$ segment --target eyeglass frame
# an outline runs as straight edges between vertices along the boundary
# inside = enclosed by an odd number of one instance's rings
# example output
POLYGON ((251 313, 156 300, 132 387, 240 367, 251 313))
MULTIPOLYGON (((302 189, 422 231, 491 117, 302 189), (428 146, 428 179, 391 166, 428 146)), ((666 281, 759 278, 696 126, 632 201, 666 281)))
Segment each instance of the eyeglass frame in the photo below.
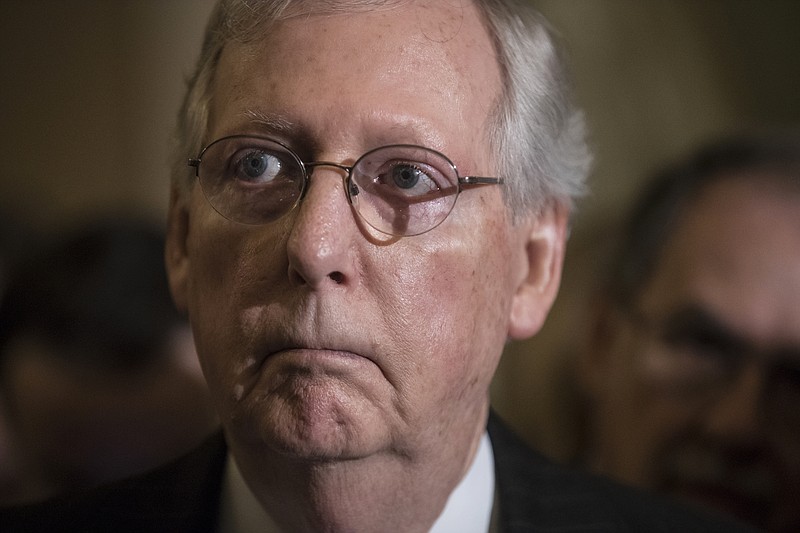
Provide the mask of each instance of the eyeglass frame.
POLYGON ((368 150, 356 159, 351 166, 329 161, 318 161, 304 162, 298 154, 284 143, 268 136, 241 134, 234 134, 221 137, 207 144, 200 152, 197 157, 190 157, 187 162, 188 166, 195 168, 195 175, 208 202, 221 216, 234 222, 247 225, 265 225, 278 220, 296 208, 301 202, 307 191, 314 168, 324 166, 336 168, 345 172, 343 182, 348 201, 358 217, 372 228, 381 233, 395 237, 408 237, 420 235, 429 232, 443 223, 455 207, 457 199, 464 187, 484 185, 503 185, 505 181, 504 177, 461 176, 452 160, 442 153, 434 149, 419 145, 404 143, 382 145, 368 150), (359 190, 353 191, 352 187, 359 187, 352 180, 352 170, 369 155, 381 150, 394 148, 406 148, 425 151, 433 154, 447 163, 457 179, 453 202, 449 209, 436 224, 429 228, 415 233, 406 233, 396 234, 377 227, 363 216, 353 201, 353 196, 359 194, 359 190), (223 213, 212 203, 206 194, 200 179, 200 166, 205 153, 212 145, 232 139, 252 139, 274 143, 286 151, 298 165, 303 174, 303 183, 297 198, 288 210, 273 221, 252 224, 238 221, 223 213))

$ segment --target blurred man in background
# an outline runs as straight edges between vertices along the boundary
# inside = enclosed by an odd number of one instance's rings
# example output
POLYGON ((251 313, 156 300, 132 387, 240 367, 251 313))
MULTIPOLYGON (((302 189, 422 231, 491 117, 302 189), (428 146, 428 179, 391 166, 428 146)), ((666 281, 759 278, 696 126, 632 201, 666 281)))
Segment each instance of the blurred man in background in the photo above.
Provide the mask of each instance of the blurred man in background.
POLYGON ((0 495, 3 504, 39 500, 57 494, 94 486, 149 469, 179 455, 204 438, 216 425, 187 322, 178 314, 170 300, 163 263, 164 236, 150 226, 133 221, 103 220, 33 254, 10 275, 0 310, 0 384, 10 450, 9 467, 19 478, 0 495))
POLYGON ((706 148, 660 174, 635 208, 614 265, 581 372, 592 410, 589 460, 594 468, 622 480, 728 511, 754 524, 775 531, 800 531, 800 138, 736 138, 706 148))

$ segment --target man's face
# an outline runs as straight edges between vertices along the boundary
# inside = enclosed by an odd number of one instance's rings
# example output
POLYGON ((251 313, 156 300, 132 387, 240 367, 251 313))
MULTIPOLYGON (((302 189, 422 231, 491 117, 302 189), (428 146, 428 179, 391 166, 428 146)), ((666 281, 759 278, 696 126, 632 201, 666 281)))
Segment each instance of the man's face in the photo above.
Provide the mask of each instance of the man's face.
MULTIPOLYGON (((499 185, 476 188, 462 193, 452 213, 438 228, 416 237, 386 238, 359 224, 347 199, 340 170, 316 167, 301 205, 277 221, 263 226, 244 226, 218 216, 195 185, 186 209, 173 205, 173 220, 185 218, 185 235, 171 234, 169 269, 175 299, 189 311, 204 372, 233 446, 259 446, 301 458, 336 459, 395 453, 407 457, 452 442, 475 443, 487 406, 487 389, 507 336, 519 326, 514 319, 520 286, 546 270, 537 263, 531 275, 529 237, 536 224, 510 224, 499 185)), ((215 81, 208 141, 232 134, 268 135, 288 145, 306 161, 331 161, 350 165, 367 150, 386 144, 409 143, 437 149, 455 162, 462 174, 493 175, 495 166, 487 146, 486 120, 500 89, 500 75, 493 48, 473 9, 437 4, 345 15, 293 18, 272 28, 264 39, 245 45, 229 45, 222 55, 215 81)), ((544 315, 554 291, 547 290, 537 297, 544 315)), ((554 244, 563 237, 563 218, 553 224, 554 244)), ((545 276, 557 285, 558 273, 545 276)))
POLYGON ((623 479, 731 511, 752 522, 779 530, 795 530, 800 524, 800 352, 800 195, 775 187, 770 181, 757 177, 712 184, 691 207, 662 252, 662 260, 631 311, 619 314, 611 327, 614 331, 605 353, 593 355, 598 410, 597 457, 600 468, 623 479))

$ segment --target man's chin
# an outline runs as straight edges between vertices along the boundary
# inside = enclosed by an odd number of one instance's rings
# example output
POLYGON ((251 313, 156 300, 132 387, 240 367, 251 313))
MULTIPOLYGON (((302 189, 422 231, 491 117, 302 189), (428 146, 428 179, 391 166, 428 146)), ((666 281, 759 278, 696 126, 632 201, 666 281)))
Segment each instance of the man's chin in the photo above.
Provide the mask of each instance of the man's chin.
POLYGON ((274 401, 268 411, 241 418, 231 430, 248 442, 250 446, 263 446, 278 454, 290 459, 313 461, 331 461, 359 459, 376 452, 386 445, 380 440, 382 422, 371 417, 359 417, 358 411, 351 413, 337 402, 313 402, 313 395, 308 395, 301 404, 279 406, 280 400, 274 401))

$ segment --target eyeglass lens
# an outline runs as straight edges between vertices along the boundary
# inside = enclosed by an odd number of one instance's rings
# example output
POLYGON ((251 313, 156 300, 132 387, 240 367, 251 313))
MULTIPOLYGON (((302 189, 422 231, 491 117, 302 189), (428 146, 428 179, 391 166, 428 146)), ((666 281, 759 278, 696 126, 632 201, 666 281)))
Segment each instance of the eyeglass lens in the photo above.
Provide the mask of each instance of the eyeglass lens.
POLYGON ((394 145, 377 148, 366 153, 349 169, 339 164, 315 162, 305 164, 289 149, 276 141, 257 137, 233 136, 214 141, 200 154, 197 172, 202 190, 210 203, 219 213, 229 219, 246 224, 263 224, 275 221, 295 207, 302 197, 307 180, 306 175, 316 166, 328 165, 349 170, 347 195, 355 210, 365 222, 380 232, 398 236, 409 236, 426 232, 440 224, 452 210, 459 190, 458 175, 452 163, 443 155, 427 148, 411 145, 394 145))

